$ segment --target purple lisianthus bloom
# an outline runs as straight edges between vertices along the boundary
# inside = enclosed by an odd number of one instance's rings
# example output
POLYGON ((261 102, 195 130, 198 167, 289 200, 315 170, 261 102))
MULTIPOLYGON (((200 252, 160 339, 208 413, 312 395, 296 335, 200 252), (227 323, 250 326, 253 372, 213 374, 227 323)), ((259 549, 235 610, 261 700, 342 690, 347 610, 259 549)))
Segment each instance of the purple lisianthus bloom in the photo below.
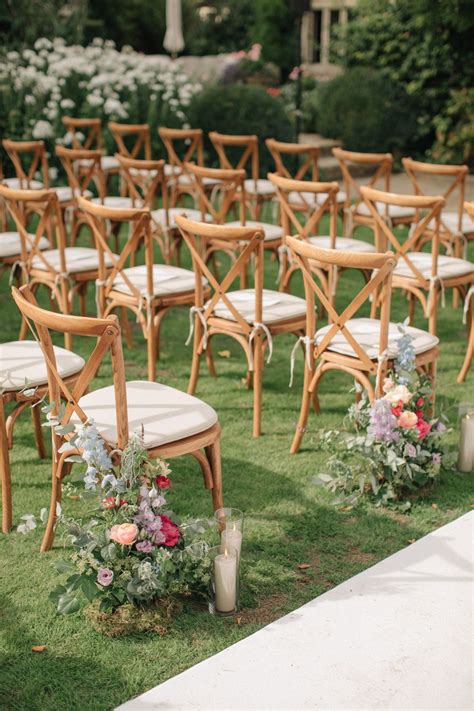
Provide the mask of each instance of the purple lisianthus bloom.
POLYGON ((112 582, 114 575, 113 571, 107 568, 100 568, 97 575, 97 582, 101 585, 105 587, 109 586, 112 582))
POLYGON ((416 456, 417 452, 416 448, 413 444, 409 443, 407 443, 405 449, 405 455, 412 458, 416 456))
POLYGON ((443 422, 439 421, 436 426, 436 431, 440 433, 444 433, 446 430, 447 429, 443 422))
POLYGON ((398 441, 399 437, 399 433, 395 429, 397 426, 397 419, 392 413, 390 404, 388 400, 383 398, 375 400, 371 408, 369 417, 370 421, 368 428, 368 434, 372 436, 378 442, 383 441, 388 443, 398 441))
POLYGON ((153 546, 150 540, 143 540, 136 543, 136 550, 143 553, 149 553, 153 550, 153 546))
POLYGON ((439 466, 441 463, 441 454, 439 453, 434 453, 432 456, 432 461, 435 466, 439 466))

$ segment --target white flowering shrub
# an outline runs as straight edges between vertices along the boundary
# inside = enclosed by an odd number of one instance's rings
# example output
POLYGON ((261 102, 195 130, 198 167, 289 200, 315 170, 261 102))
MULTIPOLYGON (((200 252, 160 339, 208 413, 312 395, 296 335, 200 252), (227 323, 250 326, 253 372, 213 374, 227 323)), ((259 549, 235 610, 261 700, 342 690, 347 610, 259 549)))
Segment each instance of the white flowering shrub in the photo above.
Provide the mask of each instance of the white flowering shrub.
MULTIPOLYGON (((17 139, 45 139, 52 154, 54 139, 68 144, 60 118, 65 115, 77 117, 100 117, 104 125, 110 120, 128 123, 150 123, 155 149, 160 145, 155 131, 158 124, 179 128, 187 125, 187 109, 194 94, 202 89, 200 84, 193 82, 178 68, 155 57, 146 56, 125 47, 119 52, 112 41, 96 39, 87 47, 66 45, 63 39, 57 37, 54 42, 42 37, 36 41, 33 48, 18 52, 12 51, 0 58, 0 129, 2 137, 17 139)), ((105 132, 106 150, 114 150, 113 140, 105 132)))

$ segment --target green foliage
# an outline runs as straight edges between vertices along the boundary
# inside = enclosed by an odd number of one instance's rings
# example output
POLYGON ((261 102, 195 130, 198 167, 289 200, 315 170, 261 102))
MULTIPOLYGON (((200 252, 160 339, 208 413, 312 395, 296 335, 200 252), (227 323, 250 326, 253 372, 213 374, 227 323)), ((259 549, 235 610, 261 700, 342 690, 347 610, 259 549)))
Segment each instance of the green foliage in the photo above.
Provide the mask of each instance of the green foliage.
POLYGON ((389 81, 382 72, 361 67, 349 69, 342 75, 322 86, 320 90, 318 121, 318 130, 327 137, 341 139, 346 149, 359 151, 394 152, 402 152, 416 128, 415 108, 407 95, 403 93, 397 85, 389 81))
POLYGON ((445 113, 445 107, 450 101, 451 92, 460 88, 472 86, 474 77, 474 54, 472 50, 472 30, 474 26, 474 4, 465 0, 442 0, 435 2, 428 0, 361 0, 356 9, 348 31, 341 40, 340 46, 336 48, 337 56, 344 54, 346 67, 362 66, 382 71, 387 81, 395 86, 412 99, 417 113, 416 131, 406 139, 405 152, 421 153, 430 148, 434 141, 436 128, 435 117, 445 113))
POLYGON ((435 162, 450 163, 467 163, 472 165, 474 160, 474 88, 469 88, 451 91, 451 97, 445 106, 443 112, 436 116, 433 122, 436 130, 436 140, 430 152, 430 156, 435 162))
MULTIPOLYGON (((270 136, 283 141, 292 139, 292 129, 283 104, 279 98, 271 96, 261 87, 241 84, 226 86, 217 84, 208 87, 194 97, 188 110, 189 120, 192 126, 202 128, 205 134, 214 130, 224 133, 241 134, 256 134, 259 138, 260 162, 260 171, 263 176, 273 166, 273 162, 265 146, 264 140, 270 136)), ((207 145, 209 156, 209 164, 218 160, 211 146, 207 145)))
POLYGON ((136 50, 151 54, 158 54, 163 53, 163 41, 166 29, 166 0, 93 0, 89 5, 88 17, 84 33, 84 42, 88 43, 98 36, 114 41, 120 49, 124 45, 132 46, 136 50))
POLYGON ((0 5, 0 31, 3 47, 10 47, 19 48, 32 45, 40 37, 62 37, 71 43, 79 43, 83 41, 83 33, 87 18, 89 0, 71 0, 67 3, 62 0, 4 0, 0 5))
POLYGON ((193 0, 187 0, 183 5, 183 29, 186 46, 186 54, 195 55, 209 55, 242 50, 250 47, 249 30, 255 23, 255 11, 256 3, 252 0, 216 0, 208 5, 212 10, 206 14, 199 12, 198 3, 193 0))
POLYGON ((251 42, 261 43, 264 59, 275 64, 280 67, 284 76, 288 74, 294 66, 299 64, 299 41, 297 17, 288 0, 257 0, 254 4, 255 21, 249 25, 251 42))

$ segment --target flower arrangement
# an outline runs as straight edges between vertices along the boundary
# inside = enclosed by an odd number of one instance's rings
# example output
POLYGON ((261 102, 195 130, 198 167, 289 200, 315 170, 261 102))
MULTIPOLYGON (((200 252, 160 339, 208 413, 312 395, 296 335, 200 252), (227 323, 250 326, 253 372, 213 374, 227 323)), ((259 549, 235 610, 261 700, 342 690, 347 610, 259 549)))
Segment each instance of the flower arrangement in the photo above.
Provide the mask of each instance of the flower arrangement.
MULTIPOLYGON (((388 374, 383 383, 383 395, 371 403, 365 395, 349 409, 348 418, 350 428, 346 430, 325 432, 321 439, 322 446, 334 451, 335 446, 339 448, 339 453, 331 455, 327 464, 327 472, 314 477, 313 481, 337 494, 334 504, 355 504, 362 494, 370 493, 378 506, 397 502, 407 493, 431 483, 437 479, 442 467, 451 466, 450 456, 443 442, 443 435, 447 430, 443 417, 437 418, 432 415, 432 392, 429 378, 418 373, 415 367, 415 354, 411 338, 402 325, 398 327, 403 334, 398 340, 398 351, 393 371, 388 374)), ((406 500, 401 506, 406 510, 410 508, 410 503, 406 500)))
POLYGON ((206 595, 210 581, 210 561, 206 557, 209 547, 204 534, 212 528, 204 521, 195 521, 179 524, 167 505, 166 497, 171 486, 169 465, 161 459, 150 460, 140 438, 134 435, 120 457, 120 464, 115 466, 94 423, 82 426, 63 446, 62 451, 71 450, 70 461, 83 460, 87 466, 84 478, 85 496, 94 500, 92 511, 84 521, 67 519, 60 511, 59 524, 72 544, 71 555, 57 564, 57 570, 68 578, 51 592, 50 597, 61 614, 77 612, 85 600, 91 603, 99 616, 116 613, 123 619, 123 606, 150 609, 165 605, 169 613, 170 601, 176 596, 192 593, 206 595))
MULTIPOLYGON (((178 68, 161 58, 145 56, 125 46, 119 52, 112 41, 96 38, 87 48, 77 45, 67 46, 61 37, 52 41, 40 37, 33 46, 20 52, 10 51, 0 58, 0 92, 2 96, 0 119, 5 137, 21 139, 41 139, 46 140, 50 154, 54 155, 54 137, 60 139, 65 133, 60 119, 65 115, 81 117, 100 117, 104 122, 111 120, 133 123, 150 123, 152 130, 152 136, 155 141, 157 124, 183 127, 187 125, 187 109, 194 94, 202 89, 202 85, 192 81, 178 68)), ((107 151, 115 150, 112 139, 105 147, 107 151)), ((71 139, 67 134, 63 141, 67 146, 71 139)))

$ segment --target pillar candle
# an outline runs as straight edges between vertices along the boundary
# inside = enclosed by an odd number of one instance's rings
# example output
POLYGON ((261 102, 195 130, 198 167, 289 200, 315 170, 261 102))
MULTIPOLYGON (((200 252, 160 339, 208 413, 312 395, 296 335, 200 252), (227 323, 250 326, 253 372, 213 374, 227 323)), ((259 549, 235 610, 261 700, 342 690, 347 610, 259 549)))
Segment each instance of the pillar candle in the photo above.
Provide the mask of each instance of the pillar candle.
POLYGON ((235 555, 229 555, 226 550, 224 553, 219 555, 214 559, 215 573, 215 607, 217 612, 231 612, 235 609, 236 605, 237 571, 237 560, 235 555))
POLYGON ((462 472, 471 472, 474 467, 474 412, 470 412, 461 418, 461 425, 458 462, 458 469, 462 472))
POLYGON ((236 550, 237 554, 237 564, 239 564, 241 552, 242 540, 242 535, 241 531, 234 526, 233 528, 227 528, 222 531, 221 537, 221 541, 222 545, 227 546, 232 546, 236 550))

